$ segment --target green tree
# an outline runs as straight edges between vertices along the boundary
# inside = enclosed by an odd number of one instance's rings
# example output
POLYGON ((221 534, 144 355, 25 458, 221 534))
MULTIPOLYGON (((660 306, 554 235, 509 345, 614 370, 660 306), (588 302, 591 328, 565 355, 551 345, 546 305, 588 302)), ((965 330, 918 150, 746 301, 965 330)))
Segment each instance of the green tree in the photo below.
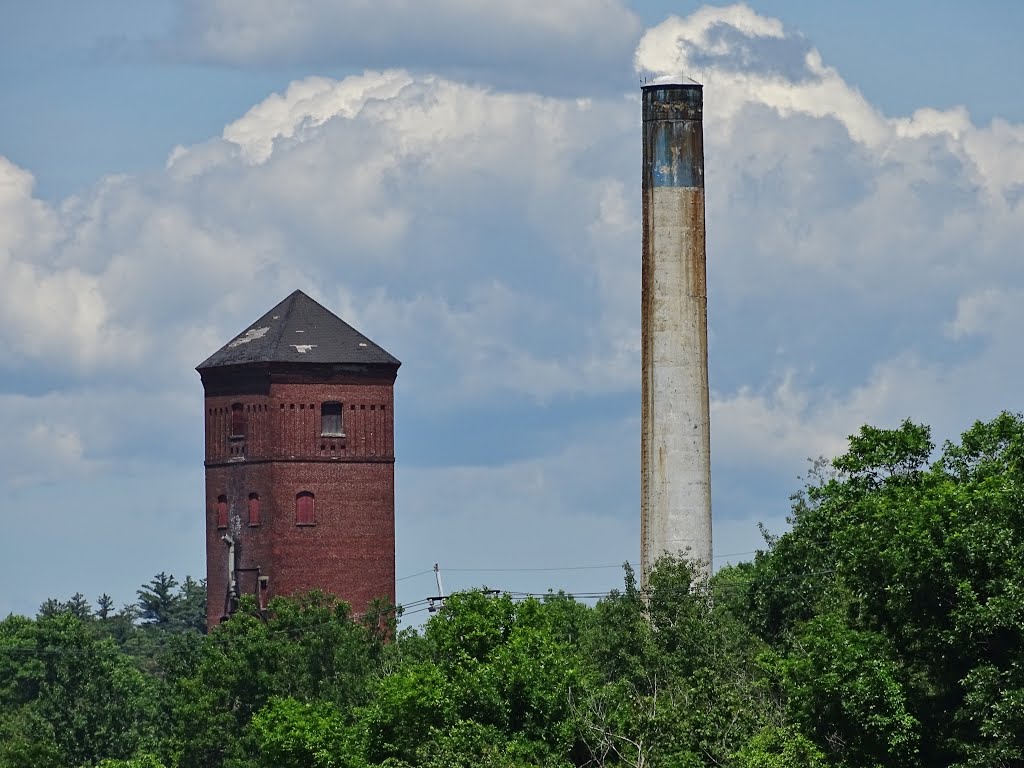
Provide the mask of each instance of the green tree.
POLYGON ((712 577, 682 557, 660 560, 641 591, 627 566, 623 587, 590 607, 559 593, 539 599, 479 592, 453 594, 421 630, 395 631, 395 610, 379 604, 355 621, 347 605, 318 593, 272 601, 268 613, 243 597, 240 612, 205 636, 204 583, 160 573, 139 592, 139 602, 114 614, 110 597, 102 596, 94 615, 82 595, 43 603, 36 620, 12 616, 0 623, 0 768, 103 765, 109 768, 255 768, 309 766, 324 768, 645 766, 766 768, 902 768, 1019 766, 1024 759, 1024 418, 1004 413, 936 451, 927 428, 907 421, 892 430, 864 426, 832 464, 816 462, 805 488, 793 497, 790 531, 771 537, 753 562, 721 569, 712 577))
MULTIPOLYGON (((563 759, 579 747, 568 693, 584 686, 586 670, 580 644, 588 609, 565 596, 553 594, 544 600, 528 599, 516 602, 510 595, 494 596, 482 591, 453 594, 425 628, 423 642, 412 659, 376 684, 374 699, 360 714, 368 731, 369 759, 373 762, 395 759, 414 765, 426 760, 439 760, 452 749, 451 735, 457 730, 468 743, 479 743, 481 733, 492 733, 502 742, 496 754, 528 755, 534 762, 563 759)), ((476 758, 499 759, 481 754, 476 758)))
POLYGON ((150 754, 142 754, 130 759, 125 760, 115 759, 104 759, 97 764, 97 768, 165 768, 165 765, 154 756, 150 754))
POLYGON ((160 571, 146 586, 137 590, 139 614, 144 621, 151 624, 166 625, 174 618, 181 598, 174 590, 178 585, 177 580, 172 576, 160 571))
POLYGON ((796 728, 789 726, 767 726, 760 731, 734 755, 731 764, 736 768, 829 768, 829 764, 820 749, 796 728))
POLYGON ((60 614, 69 614, 83 620, 92 618, 91 606, 82 593, 75 593, 69 600, 64 602, 49 598, 41 604, 37 616, 41 618, 51 618, 60 614))
POLYGON ((207 592, 205 579, 197 582, 188 575, 181 584, 175 600, 170 607, 170 622, 176 631, 194 631, 206 633, 207 592))
POLYGON ((1021 663, 1024 644, 1024 558, 1024 421, 1006 412, 989 423, 976 423, 957 443, 946 443, 938 459, 929 464, 934 448, 926 427, 905 422, 893 431, 865 427, 850 441, 850 450, 832 463, 835 471, 797 497, 791 529, 756 560, 749 615, 760 633, 783 653, 785 673, 779 689, 793 718, 829 757, 853 765, 873 763, 901 766, 962 765, 1012 765, 1024 760, 1021 663))
POLYGON ((703 567, 682 557, 663 557, 655 564, 643 593, 636 588, 631 570, 627 568, 624 592, 614 592, 596 606, 587 656, 596 662, 601 684, 577 699, 576 710, 581 734, 594 761, 618 760, 630 765, 653 764, 688 765, 723 764, 766 723, 773 705, 764 688, 755 659, 764 647, 729 607, 738 601, 717 603, 716 589, 736 585, 725 580, 709 581, 703 567))
POLYGON ((318 593, 311 593, 299 599, 276 598, 269 603, 269 617, 264 620, 249 597, 244 597, 240 611, 205 637, 186 635, 174 637, 160 657, 169 732, 165 744, 165 760, 176 765, 209 767, 242 764, 255 760, 255 746, 245 738, 250 721, 274 698, 331 704, 350 719, 354 707, 368 702, 370 681, 377 676, 385 633, 379 633, 351 620, 349 605, 318 593))
POLYGON ((253 718, 249 727, 256 744, 259 765, 266 768, 360 768, 367 765, 362 756, 365 752, 365 745, 360 742, 360 731, 347 725, 345 714, 334 704, 322 701, 302 702, 292 698, 272 698, 253 718))
POLYGON ((66 612, 34 621, 14 616, 0 622, 0 728, 0 766, 73 766, 89 764, 103 758, 128 758, 155 741, 155 710, 154 686, 109 639, 100 637, 92 624, 66 612))
POLYGON ((94 615, 99 620, 104 621, 108 619, 112 614, 114 603, 113 599, 107 594, 103 593, 97 600, 97 606, 94 615))

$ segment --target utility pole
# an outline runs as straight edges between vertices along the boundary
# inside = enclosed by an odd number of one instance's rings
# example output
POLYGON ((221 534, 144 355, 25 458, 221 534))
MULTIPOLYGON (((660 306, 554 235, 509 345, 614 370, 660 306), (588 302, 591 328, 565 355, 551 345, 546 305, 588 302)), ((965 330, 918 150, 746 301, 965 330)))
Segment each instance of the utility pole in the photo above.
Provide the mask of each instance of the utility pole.
POLYGON ((436 562, 433 569, 437 586, 437 596, 428 598, 428 610, 431 614, 437 612, 443 605, 445 595, 439 566, 436 562))

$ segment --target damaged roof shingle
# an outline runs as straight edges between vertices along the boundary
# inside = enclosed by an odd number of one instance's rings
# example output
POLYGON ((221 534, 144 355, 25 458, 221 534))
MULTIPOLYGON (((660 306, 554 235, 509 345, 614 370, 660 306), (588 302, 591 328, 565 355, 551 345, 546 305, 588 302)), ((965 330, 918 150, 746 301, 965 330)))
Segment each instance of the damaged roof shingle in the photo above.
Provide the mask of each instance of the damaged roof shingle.
POLYGON ((399 366, 400 361, 301 291, 296 290, 248 328, 197 367, 199 371, 222 366, 252 363, 289 362, 340 364, 381 364, 399 366))

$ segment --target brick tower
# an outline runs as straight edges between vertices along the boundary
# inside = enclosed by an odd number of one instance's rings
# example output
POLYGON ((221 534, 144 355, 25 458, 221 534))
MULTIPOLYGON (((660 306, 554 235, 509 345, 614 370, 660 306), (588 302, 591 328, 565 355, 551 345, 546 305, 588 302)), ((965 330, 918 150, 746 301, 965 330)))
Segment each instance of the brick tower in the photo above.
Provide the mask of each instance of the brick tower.
POLYGON ((206 539, 207 547, 208 625, 213 626, 233 611, 241 594, 253 594, 262 606, 272 596, 317 589, 340 596, 360 614, 375 597, 395 601, 394 435, 393 386, 401 362, 299 290, 294 292, 198 367, 205 392, 206 539))

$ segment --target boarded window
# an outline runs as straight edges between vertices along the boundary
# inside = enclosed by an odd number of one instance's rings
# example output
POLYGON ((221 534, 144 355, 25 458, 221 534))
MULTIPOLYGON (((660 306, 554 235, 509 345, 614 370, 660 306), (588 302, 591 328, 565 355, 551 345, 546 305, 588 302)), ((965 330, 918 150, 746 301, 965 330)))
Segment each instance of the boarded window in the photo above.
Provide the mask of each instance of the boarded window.
POLYGON ((249 526, 257 526, 261 525, 261 515, 260 498, 258 494, 254 492, 249 494, 248 501, 248 522, 249 526))
POLYGON ((246 437, 246 414, 242 403, 236 403, 231 406, 230 436, 234 438, 242 437, 246 437))
POLYGON ((296 525, 314 525, 315 521, 314 506, 314 494, 305 490, 296 495, 296 525))
POLYGON ((220 495, 217 499, 216 509, 217 517, 217 526, 220 530, 228 527, 228 501, 226 495, 220 495))
POLYGON ((325 436, 343 436, 342 412, 343 408, 342 404, 338 402, 323 402, 321 412, 321 434, 325 436))

